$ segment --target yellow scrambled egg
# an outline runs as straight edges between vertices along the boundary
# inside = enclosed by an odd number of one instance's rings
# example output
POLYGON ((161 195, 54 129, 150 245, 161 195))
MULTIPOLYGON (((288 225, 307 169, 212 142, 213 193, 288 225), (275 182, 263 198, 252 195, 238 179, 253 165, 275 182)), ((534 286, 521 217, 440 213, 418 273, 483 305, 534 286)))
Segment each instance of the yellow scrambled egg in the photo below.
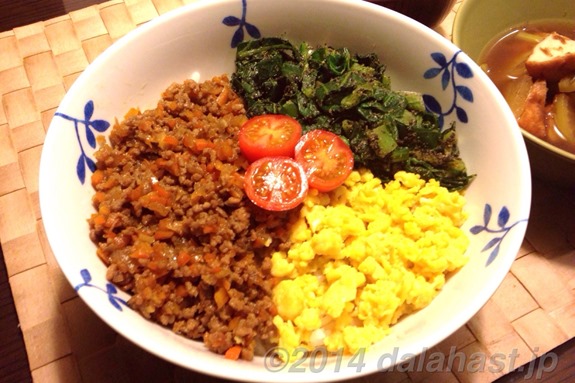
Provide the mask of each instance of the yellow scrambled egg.
POLYGON ((281 279, 273 291, 273 298, 278 310, 274 323, 279 331, 279 346, 289 351, 302 346, 309 349, 324 347, 329 351, 352 354, 382 339, 399 318, 428 305, 445 283, 446 274, 462 267, 468 260, 464 254, 468 245, 468 238, 460 228, 466 218, 464 197, 456 192, 450 192, 435 181, 424 182, 415 174, 398 172, 394 180, 384 185, 368 171, 354 171, 343 185, 328 194, 311 190, 292 228, 291 235, 292 244, 289 251, 275 252, 272 257, 272 275, 281 279))

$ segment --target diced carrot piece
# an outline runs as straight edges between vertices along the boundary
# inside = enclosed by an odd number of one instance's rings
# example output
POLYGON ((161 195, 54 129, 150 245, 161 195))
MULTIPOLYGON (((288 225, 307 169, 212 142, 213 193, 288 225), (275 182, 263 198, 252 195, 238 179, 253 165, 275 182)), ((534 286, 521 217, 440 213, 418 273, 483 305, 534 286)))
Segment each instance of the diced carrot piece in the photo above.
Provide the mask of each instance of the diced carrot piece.
POLYGON ((198 138, 197 138, 194 143, 195 150, 198 152, 200 152, 207 148, 213 148, 215 147, 214 143, 206 139, 198 138))
POLYGON ((215 301, 218 308, 222 308, 227 302, 229 300, 229 296, 225 288, 224 287, 220 287, 215 291, 214 296, 214 301, 215 301))
POLYGON ((167 160, 163 158, 159 158, 155 160, 155 164, 158 165, 159 168, 167 170, 167 171, 176 176, 179 176, 180 173, 178 165, 176 161, 174 160, 167 160))
POLYGON ((99 184, 101 188, 105 190, 109 190, 111 189, 118 184, 118 182, 116 178, 110 177, 106 180, 99 184))
POLYGON ((156 211, 157 205, 163 205, 161 210, 165 210, 170 203, 171 196, 170 192, 163 187, 158 183, 154 183, 152 186, 153 191, 143 196, 141 199, 142 205, 155 211, 156 211))
POLYGON ((104 238, 111 239, 116 238, 118 235, 112 230, 106 230, 104 234, 104 238))
POLYGON ((163 230, 171 230, 170 227, 170 219, 164 218, 165 219, 161 219, 158 223, 158 229, 163 230))
POLYGON ((177 138, 175 136, 171 135, 164 135, 159 143, 160 148, 163 149, 172 149, 178 146, 179 142, 177 138))
POLYGON ((208 234, 213 233, 217 231, 217 227, 214 225, 204 225, 202 229, 202 231, 204 234, 208 234))
POLYGON ((225 161, 232 157, 233 153, 233 148, 231 144, 228 140, 227 140, 219 144, 216 149, 216 153, 218 157, 221 161, 225 161))
POLYGON ((223 287, 227 290, 229 290, 231 287, 231 281, 228 279, 220 279, 222 280, 218 281, 218 284, 223 287))
POLYGON ((105 200, 106 195, 104 192, 98 191, 94 194, 94 195, 92 199, 93 203, 97 203, 96 204, 100 203, 105 200))
POLYGON ((179 267, 186 265, 191 259, 191 257, 189 253, 185 251, 180 251, 178 254, 176 260, 179 267))
POLYGON ((149 120, 141 120, 138 125, 138 129, 144 132, 148 132, 151 130, 152 126, 152 122, 149 120))
POLYGON ((149 256, 149 254, 143 252, 137 251, 133 251, 130 255, 131 258, 137 259, 141 259, 148 258, 149 256))
POLYGON ((186 134, 183 138, 183 142, 182 140, 184 146, 190 149, 194 149, 195 147, 194 141, 195 141, 194 137, 190 134, 186 134))
POLYGON ((175 112, 178 108, 178 103, 175 101, 166 101, 162 104, 164 104, 166 110, 167 108, 168 112, 175 112))
POLYGON ((101 170, 98 169, 94 171, 91 176, 91 180, 92 186, 95 186, 103 181, 104 177, 104 172, 101 170))
POLYGON ((109 206, 106 204, 101 204, 99 207, 98 212, 103 215, 106 215, 110 214, 111 211, 109 206))
POLYGON ((158 270, 159 268, 158 262, 151 260, 153 261, 149 261, 147 265, 147 268, 154 272, 158 270))
POLYGON ((140 113, 140 110, 137 108, 130 108, 130 110, 125 114, 124 118, 127 118, 132 117, 140 113))
POLYGON ((158 183, 154 183, 152 186, 152 188, 156 193, 158 196, 165 197, 169 197, 170 195, 169 191, 168 191, 162 186, 158 183))
POLYGON ((175 126, 177 122, 177 119, 175 118, 169 118, 171 119, 166 119, 166 124, 167 124, 169 128, 173 129, 175 126))
POLYGON ((136 244, 135 244, 132 249, 132 253, 130 255, 131 258, 141 259, 142 258, 149 258, 153 251, 151 246, 147 243, 140 242, 136 244))
POLYGON ((143 193, 143 189, 142 185, 138 185, 138 186, 129 192, 128 196, 131 201, 135 201, 142 197, 143 193))
POLYGON ((158 103, 155 111, 155 115, 158 117, 161 117, 164 113, 164 107, 162 103, 158 103))
POLYGON ((238 360, 241 354, 242 349, 241 346, 237 345, 235 345, 226 350, 226 351, 224 355, 226 359, 234 360, 238 360))
POLYGON ((180 117, 181 117, 187 121, 191 121, 194 117, 194 114, 188 109, 184 110, 180 115, 180 117))
POLYGON ((167 239, 171 238, 174 234, 174 232, 170 230, 157 230, 154 235, 154 238, 157 240, 167 239))
POLYGON ((104 225, 106 221, 106 217, 104 215, 100 214, 93 214, 92 217, 92 223, 93 221, 94 225, 99 226, 104 225))
POLYGON ((178 285, 175 290, 175 294, 180 297, 185 297, 188 295, 186 287, 183 285, 178 285))
POLYGON ((228 326, 229 329, 233 330, 238 326, 241 319, 239 316, 235 316, 229 321, 228 326))

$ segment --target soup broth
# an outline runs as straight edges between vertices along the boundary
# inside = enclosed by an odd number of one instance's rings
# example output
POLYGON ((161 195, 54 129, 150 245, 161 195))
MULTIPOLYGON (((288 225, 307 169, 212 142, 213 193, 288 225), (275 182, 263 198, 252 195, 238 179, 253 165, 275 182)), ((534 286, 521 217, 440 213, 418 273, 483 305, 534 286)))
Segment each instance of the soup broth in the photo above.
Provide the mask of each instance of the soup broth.
MULTIPOLYGON (((535 80, 528 73, 525 63, 537 44, 552 32, 556 33, 575 40, 575 22, 563 20, 542 20, 537 22, 517 26, 496 39, 484 49, 478 60, 479 63, 504 96, 518 120, 525 109, 526 101, 535 80)), ((547 89, 545 111, 545 123, 536 131, 532 131, 524 126, 522 128, 552 144, 575 154, 575 72, 562 81, 561 92, 558 81, 546 81, 547 89)))

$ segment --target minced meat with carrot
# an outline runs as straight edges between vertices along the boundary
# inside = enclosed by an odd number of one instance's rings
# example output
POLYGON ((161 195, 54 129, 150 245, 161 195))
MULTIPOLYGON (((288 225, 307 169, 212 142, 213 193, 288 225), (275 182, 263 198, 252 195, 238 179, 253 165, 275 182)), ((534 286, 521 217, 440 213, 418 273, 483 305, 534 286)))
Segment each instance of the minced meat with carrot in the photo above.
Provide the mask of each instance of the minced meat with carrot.
POLYGON ((96 211, 89 219, 91 239, 97 244, 97 253, 107 266, 107 279, 132 295, 127 303, 145 317, 189 338, 202 340, 210 350, 221 354, 241 348, 240 358, 251 360, 258 345, 277 341, 277 330, 271 321, 277 312, 271 298, 274 281, 270 276, 270 252, 288 244, 286 225, 287 215, 262 211, 244 197, 242 174, 249 163, 240 154, 237 137, 240 127, 247 120, 242 100, 233 92, 226 75, 201 83, 188 80, 170 86, 162 95, 156 107, 142 112, 136 109, 130 110, 123 121, 115 122, 107 142, 101 137, 96 155, 97 167, 91 178, 95 192, 93 200, 96 211))

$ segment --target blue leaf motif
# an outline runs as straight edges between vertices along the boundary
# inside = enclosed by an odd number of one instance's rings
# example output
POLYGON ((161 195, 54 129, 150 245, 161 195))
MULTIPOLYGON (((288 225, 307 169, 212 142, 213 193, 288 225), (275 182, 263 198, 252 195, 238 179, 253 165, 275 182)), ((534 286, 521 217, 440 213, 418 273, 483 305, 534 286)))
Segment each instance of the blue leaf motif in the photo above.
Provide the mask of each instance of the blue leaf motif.
MULTIPOLYGON (((474 102, 473 91, 469 87, 459 83, 461 79, 466 79, 474 76, 471 69, 466 63, 457 62, 457 58, 461 51, 457 51, 449 61, 444 54, 438 52, 434 52, 430 54, 434 62, 440 65, 440 67, 433 67, 426 70, 423 74, 424 79, 432 79, 440 75, 441 87, 443 91, 451 91, 452 95, 451 106, 444 108, 437 105, 426 105, 427 109, 439 115, 440 127, 444 127, 444 117, 455 113, 460 122, 467 123, 469 120, 467 113, 460 104, 460 99, 467 102, 474 102), (436 111, 441 109, 441 112, 436 111)), ((433 100, 429 98, 426 100, 433 100)), ((438 99, 432 98, 436 101, 438 99)))
POLYGON ((432 59, 443 68, 444 67, 447 65, 447 61, 445 56, 443 53, 439 52, 432 52, 431 55, 432 59))
POLYGON ((484 212, 483 217, 485 227, 486 226, 488 226, 491 219, 492 212, 492 208, 490 204, 486 204, 484 208, 484 212))
POLYGON ((86 175, 85 169, 85 165, 84 154, 80 155, 78 161, 76 165, 76 172, 79 179, 82 184, 84 184, 85 179, 86 175))
POLYGON ((459 76, 466 79, 471 78, 473 77, 473 73, 470 67, 465 63, 457 63, 455 67, 456 70, 459 76))
POLYGON ((110 124, 110 123, 104 120, 94 120, 89 123, 89 125, 99 132, 104 132, 109 128, 110 124))
POLYGON ((507 207, 505 206, 503 206, 498 215, 498 224, 501 228, 505 227, 510 217, 510 213, 507 207))
POLYGON ((121 298, 115 295, 119 292, 117 289, 112 283, 107 283, 105 289, 97 286, 90 283, 92 279, 90 273, 87 269, 82 269, 80 272, 82 278, 84 282, 75 286, 74 288, 76 292, 77 291, 84 287, 88 287, 96 289, 106 294, 108 298, 108 300, 114 307, 120 311, 122 311, 121 304, 127 306, 128 306, 127 302, 121 298))
POLYGON ((450 71, 446 69, 447 70, 444 70, 442 77, 442 87, 444 91, 448 86, 451 79, 451 75, 450 71))
POLYGON ((522 222, 527 222, 527 219, 519 220, 509 226, 508 224, 510 217, 509 209, 504 205, 499 212, 497 219, 497 228, 491 228, 489 227, 492 216, 492 206, 489 204, 485 204, 483 215, 483 226, 477 225, 471 227, 470 232, 475 235, 483 233, 496 235, 488 241, 481 251, 482 252, 492 249, 492 250, 486 262, 486 267, 495 260, 499 253, 500 248, 503 241, 509 232, 517 225, 522 222))
POLYGON ((241 24, 242 20, 235 16, 226 16, 222 21, 223 24, 227 26, 237 26, 241 24))
POLYGON ((249 23, 247 23, 245 24, 246 30, 251 37, 256 39, 261 37, 261 34, 258 28, 255 26, 249 23))
POLYGON ((89 121, 91 118, 93 114, 94 110, 94 104, 92 100, 90 100, 85 104, 84 109, 84 115, 85 121, 89 121))
POLYGON ((113 284, 109 283, 106 286, 106 290, 108 294, 115 294, 117 293, 117 289, 116 288, 113 284))
POLYGON ((90 273, 89 270, 85 269, 82 269, 80 272, 82 278, 85 284, 91 282, 92 278, 90 273))
POLYGON ((77 118, 57 111, 54 116, 73 122, 77 141, 80 149, 80 154, 76 166, 76 173, 81 184, 84 184, 86 177, 86 165, 90 171, 94 171, 96 168, 95 162, 86 154, 84 147, 84 143, 81 137, 81 133, 83 132, 90 147, 95 148, 97 144, 97 141, 94 132, 90 129, 93 129, 98 132, 104 132, 110 127, 110 123, 104 120, 98 119, 91 121, 91 119, 94 113, 94 102, 90 99, 83 107, 84 118, 77 118), (82 126, 86 127, 82 132, 80 128, 82 126))
POLYGON ((238 28, 235 32, 232 38, 232 44, 231 42, 232 47, 236 48, 238 44, 244 40, 244 32, 242 28, 238 28))
POLYGON ((460 86, 456 86, 455 88, 459 95, 461 95, 463 99, 465 99, 466 101, 473 102, 474 101, 473 96, 473 94, 470 88, 466 87, 468 86, 458 85, 460 86))
POLYGON ((482 248, 481 252, 482 251, 485 251, 491 248, 500 242, 502 238, 500 237, 496 237, 492 239, 482 248))
POLYGON ((468 121, 468 117, 466 112, 463 108, 459 107, 456 107, 456 114, 460 122, 461 121, 463 123, 467 123, 468 121))
POLYGON ((470 228, 470 232, 475 235, 481 233, 483 230, 484 232, 484 226, 476 225, 470 228))
POLYGON ((89 125, 87 125, 85 129, 86 138, 89 144, 92 148, 95 148, 96 146, 96 139, 94 134, 89 127, 89 125))
POLYGON ((424 94, 423 96, 424 102, 427 108, 432 112, 438 114, 442 114, 441 106, 437 100, 433 96, 424 94))
POLYGON ((92 159, 88 157, 84 157, 86 162, 86 164, 91 172, 94 172, 96 169, 96 164, 92 159))
POLYGON ((486 266, 490 265, 496 258, 499 253, 500 246, 499 245, 495 247, 488 258, 486 262, 486 266))
POLYGON ((222 23, 227 26, 237 27, 232 37, 231 43, 231 47, 234 48, 238 46, 245 38, 244 28, 251 37, 256 39, 261 37, 261 34, 258 28, 254 25, 246 21, 247 13, 247 0, 242 0, 242 14, 241 18, 234 16, 228 16, 223 18, 222 23))
POLYGON ((109 295, 108 298, 109 302, 117 309, 120 311, 122 311, 122 308, 115 297, 111 295, 109 295))
POLYGON ((431 79, 437 76, 443 70, 440 68, 429 68, 424 74, 424 78, 427 79, 431 79))

